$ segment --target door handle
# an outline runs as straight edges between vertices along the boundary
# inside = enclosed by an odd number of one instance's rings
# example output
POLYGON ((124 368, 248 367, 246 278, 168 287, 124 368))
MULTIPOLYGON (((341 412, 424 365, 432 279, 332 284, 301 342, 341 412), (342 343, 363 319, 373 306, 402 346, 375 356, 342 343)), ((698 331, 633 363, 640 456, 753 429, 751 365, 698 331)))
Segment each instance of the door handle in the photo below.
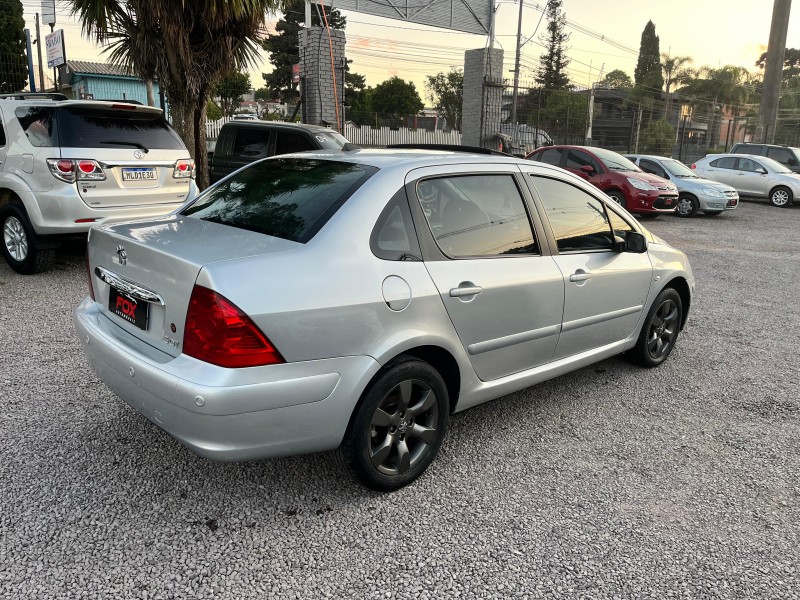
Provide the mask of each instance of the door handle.
POLYGON ((474 285, 470 281, 465 283, 456 288, 452 288, 449 292, 449 296, 456 298, 460 298, 468 296, 473 296, 482 293, 482 287, 474 285))
POLYGON ((585 281, 591 278, 591 273, 583 271, 584 270, 578 269, 574 274, 570 275, 570 282, 576 282, 585 281))

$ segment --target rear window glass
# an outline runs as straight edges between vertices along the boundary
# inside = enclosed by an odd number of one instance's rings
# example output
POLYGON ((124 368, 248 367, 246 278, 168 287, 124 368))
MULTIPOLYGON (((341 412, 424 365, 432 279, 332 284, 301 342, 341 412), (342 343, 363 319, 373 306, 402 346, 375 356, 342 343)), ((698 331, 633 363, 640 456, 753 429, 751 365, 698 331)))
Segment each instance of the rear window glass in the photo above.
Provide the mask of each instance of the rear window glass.
POLYGON ((161 114, 116 110, 103 110, 74 107, 62 107, 57 110, 59 141, 61 147, 89 148, 140 148, 144 150, 157 149, 168 149, 175 150, 184 149, 184 145, 178 135, 161 114))
POLYGON ((58 145, 58 138, 55 126, 55 109, 51 107, 43 107, 30 106, 26 107, 20 107, 15 110, 15 114, 30 143, 34 146, 39 147, 52 147, 58 145))
POLYGON ((369 166, 335 161, 292 158, 286 159, 278 158, 255 163, 229 177, 200 195, 194 203, 182 211, 181 214, 302 243, 310 241, 344 203, 377 169, 369 166))

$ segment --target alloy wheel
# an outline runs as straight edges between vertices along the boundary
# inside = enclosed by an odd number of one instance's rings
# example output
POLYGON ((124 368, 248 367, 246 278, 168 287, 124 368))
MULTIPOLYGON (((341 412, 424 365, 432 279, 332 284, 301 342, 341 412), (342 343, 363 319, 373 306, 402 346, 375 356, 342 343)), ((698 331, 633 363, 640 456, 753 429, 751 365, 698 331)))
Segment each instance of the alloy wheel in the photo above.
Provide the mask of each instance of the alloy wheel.
POLYGON ((789 194, 786 190, 782 189, 778 189, 773 192, 771 200, 774 205, 777 206, 782 207, 788 204, 789 200, 789 194))
POLYGON ((657 360, 666 355, 671 349, 677 336, 679 324, 678 322, 680 310, 676 302, 671 299, 666 299, 659 307, 653 315, 648 332, 646 346, 648 352, 653 359, 657 360))
POLYGON ((374 468, 385 475, 403 475, 425 458, 436 438, 438 422, 438 405, 436 396, 430 385, 420 379, 411 379, 399 383, 384 396, 372 416, 370 427, 369 456, 374 468))
POLYGON ((3 227, 3 241, 10 256, 15 260, 22 263, 28 256, 28 239, 23 225, 17 217, 13 216, 9 216, 5 221, 3 227))
POLYGON ((679 199, 676 209, 678 214, 682 216, 688 216, 693 212, 694 208, 693 202, 689 199, 684 197, 679 199))

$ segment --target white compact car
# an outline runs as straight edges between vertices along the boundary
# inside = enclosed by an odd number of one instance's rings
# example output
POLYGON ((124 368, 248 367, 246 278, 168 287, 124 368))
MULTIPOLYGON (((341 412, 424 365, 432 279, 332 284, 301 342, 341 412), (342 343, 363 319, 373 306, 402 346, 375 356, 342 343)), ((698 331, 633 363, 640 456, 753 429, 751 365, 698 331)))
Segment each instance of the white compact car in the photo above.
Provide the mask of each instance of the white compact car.
POLYGON ((85 234, 93 225, 158 216, 174 210, 196 194, 194 161, 180 138, 164 117, 161 109, 125 102, 70 100, 59 94, 19 94, 0 97, 0 228, 2 232, 2 252, 11 269, 27 275, 47 270, 52 264, 56 248, 65 235, 85 234))
POLYGON ((732 186, 743 197, 767 198, 776 207, 787 207, 800 197, 800 176, 792 172, 789 168, 774 160, 763 156, 735 154, 710 154, 694 163, 692 167, 698 175, 732 186))

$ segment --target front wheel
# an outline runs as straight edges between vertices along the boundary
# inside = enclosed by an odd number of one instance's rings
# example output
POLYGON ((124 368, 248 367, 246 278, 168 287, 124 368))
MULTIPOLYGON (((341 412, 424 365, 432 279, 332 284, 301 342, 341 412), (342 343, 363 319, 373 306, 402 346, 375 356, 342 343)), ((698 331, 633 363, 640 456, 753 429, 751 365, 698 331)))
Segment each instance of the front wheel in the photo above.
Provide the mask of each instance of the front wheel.
POLYGON ((650 309, 644 323, 636 345, 628 354, 631 360, 641 366, 651 368, 659 365, 664 362, 671 352, 675 345, 682 321, 682 301, 677 291, 671 288, 665 288, 657 297, 650 309))
POLYGON ((0 226, 2 230, 2 252, 6 261, 13 270, 21 274, 30 274, 39 273, 47 270, 53 265, 55 252, 51 249, 40 250, 35 246, 33 230, 22 205, 16 202, 7 204, 0 210, 0 226))
POLYGON ((782 186, 781 186, 771 190, 769 199, 772 205, 778 207, 785 208, 789 206, 793 203, 793 196, 790 189, 782 186))
POLYGON ((679 198, 676 208, 676 215, 685 218, 690 218, 695 216, 699 209, 699 202, 696 198, 686 195, 679 198))
POLYGON ((435 457, 441 445, 447 425, 449 404, 447 389, 441 375, 429 364, 411 357, 404 357, 389 363, 376 377, 365 392, 348 429, 342 449, 345 461, 357 477, 369 488, 379 491, 393 491, 410 483, 423 473, 435 457))
POLYGON ((612 200, 623 208, 627 208, 626 203, 625 197, 621 192, 614 190, 606 192, 606 193, 612 200))

